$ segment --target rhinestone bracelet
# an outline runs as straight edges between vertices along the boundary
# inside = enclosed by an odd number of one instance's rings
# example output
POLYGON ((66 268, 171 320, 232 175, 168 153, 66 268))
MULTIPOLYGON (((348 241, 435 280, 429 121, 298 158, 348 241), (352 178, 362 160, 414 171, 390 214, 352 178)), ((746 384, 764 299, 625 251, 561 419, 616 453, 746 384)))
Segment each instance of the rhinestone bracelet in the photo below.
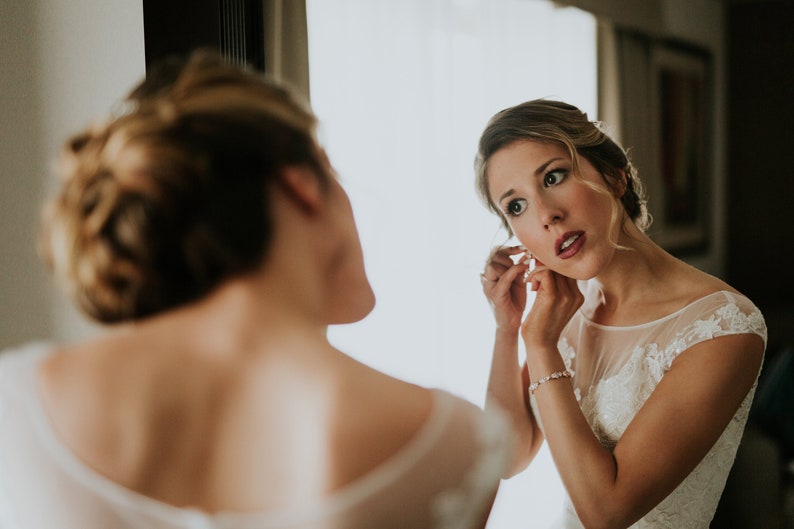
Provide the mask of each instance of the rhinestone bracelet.
POLYGON ((554 372, 547 376, 546 376, 531 384, 528 389, 531 394, 534 394, 535 390, 541 385, 551 380, 566 378, 571 378, 572 374, 566 368, 566 370, 554 372))

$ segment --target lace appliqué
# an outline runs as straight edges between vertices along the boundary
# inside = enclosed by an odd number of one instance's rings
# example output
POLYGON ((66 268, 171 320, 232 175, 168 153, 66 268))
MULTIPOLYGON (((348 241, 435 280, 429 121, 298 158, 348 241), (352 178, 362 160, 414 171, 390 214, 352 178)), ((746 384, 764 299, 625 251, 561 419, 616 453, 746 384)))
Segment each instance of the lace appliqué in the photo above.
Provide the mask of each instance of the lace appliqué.
MULTIPOLYGON (((757 334, 766 341, 766 326, 760 312, 756 309, 745 315, 735 303, 726 303, 707 318, 698 319, 678 333, 664 346, 654 343, 636 347, 623 367, 613 376, 602 380, 589 388, 585 397, 579 401, 581 409, 591 427, 603 446, 613 449, 618 440, 679 354, 696 343, 722 336, 737 334, 757 334)), ((754 384, 731 421, 713 447, 693 471, 671 494, 644 517, 633 525, 630 529, 706 529, 714 513, 742 436, 755 390, 754 384)), ((560 342, 560 351, 567 365, 575 356, 575 352, 563 338, 560 342)))
MULTIPOLYGON (((570 372, 572 377, 576 376, 573 367, 573 361, 575 357, 575 351, 564 336, 558 341, 558 349, 563 360, 566 369, 570 372)), ((575 397, 578 402, 581 401, 581 393, 578 387, 574 387, 574 393, 575 397)))
POLYGON ((481 520, 484 506, 483 501, 489 497, 494 482, 500 477, 507 462, 508 431, 503 416, 490 412, 484 415, 477 432, 478 443, 480 447, 480 453, 463 480, 456 488, 441 492, 433 501, 432 510, 438 529, 468 529, 481 520))

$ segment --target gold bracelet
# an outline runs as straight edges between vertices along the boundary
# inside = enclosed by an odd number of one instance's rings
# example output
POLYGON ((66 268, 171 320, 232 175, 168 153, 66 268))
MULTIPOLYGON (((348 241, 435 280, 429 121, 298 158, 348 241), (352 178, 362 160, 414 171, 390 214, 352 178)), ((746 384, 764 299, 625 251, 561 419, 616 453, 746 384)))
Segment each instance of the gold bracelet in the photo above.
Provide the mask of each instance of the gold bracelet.
POLYGON ((528 389, 531 394, 534 394, 535 390, 541 385, 551 380, 566 378, 571 378, 572 374, 566 368, 566 370, 554 372, 547 376, 546 376, 531 384, 528 389))

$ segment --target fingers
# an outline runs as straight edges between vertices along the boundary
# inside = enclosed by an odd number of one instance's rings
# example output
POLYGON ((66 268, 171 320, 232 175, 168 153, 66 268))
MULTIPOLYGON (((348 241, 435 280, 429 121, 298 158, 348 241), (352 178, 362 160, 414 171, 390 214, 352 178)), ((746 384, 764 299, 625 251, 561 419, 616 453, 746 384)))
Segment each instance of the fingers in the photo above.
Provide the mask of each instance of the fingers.
POLYGON ((522 246, 512 246, 508 247, 501 246, 493 248, 487 260, 488 263, 494 262, 509 266, 515 263, 511 256, 522 254, 526 252, 526 248, 522 246))
POLYGON ((514 283, 518 281, 523 282, 523 275, 528 266, 521 264, 516 264, 504 272, 495 284, 494 294, 497 296, 507 296, 514 283))
POLYGON ((528 274, 528 280, 531 290, 537 292, 534 306, 540 311, 552 310, 560 315, 567 321, 582 305, 584 298, 576 280, 554 272, 543 265, 537 268, 528 274))
POLYGON ((510 266, 490 262, 481 276, 483 291, 493 310, 498 328, 518 330, 520 326, 523 313, 526 306, 527 293, 523 275, 528 268, 526 264, 520 263, 513 264, 511 260, 510 266))
POLYGON ((547 276, 551 278, 555 275, 550 269, 538 261, 536 260, 535 267, 528 271, 525 277, 525 281, 529 284, 532 291, 537 291, 540 287, 542 278, 547 276))
POLYGON ((535 304, 539 310, 543 306, 560 314, 565 314, 564 320, 569 319, 583 303, 584 298, 575 279, 564 276, 553 271, 544 266, 538 268, 529 274, 530 289, 537 292, 535 304))
POLYGON ((488 257, 484 271, 481 275, 482 282, 489 281, 498 281, 501 276, 508 270, 517 264, 512 257, 523 253, 527 250, 522 246, 512 246, 510 247, 495 247, 488 257))
POLYGON ((483 288, 487 295, 491 298, 506 294, 515 282, 519 281, 523 284, 523 275, 527 269, 527 265, 521 263, 514 264, 509 267, 487 266, 485 272, 480 275, 483 288))
POLYGON ((555 272, 544 265, 538 264, 534 269, 527 274, 526 282, 531 283, 531 290, 536 291, 542 287, 548 293, 554 295, 564 295, 579 291, 576 280, 555 272))
POLYGON ((526 248, 522 245, 516 245, 514 246, 497 246, 493 248, 489 256, 489 260, 495 256, 500 254, 509 255, 516 255, 521 253, 526 252, 526 248))
POLYGON ((583 303, 584 298, 579 289, 576 280, 558 274, 544 267, 544 269, 533 272, 530 277, 533 288, 537 293, 531 309, 524 320, 521 327, 521 335, 529 350, 538 346, 555 346, 564 328, 583 303))

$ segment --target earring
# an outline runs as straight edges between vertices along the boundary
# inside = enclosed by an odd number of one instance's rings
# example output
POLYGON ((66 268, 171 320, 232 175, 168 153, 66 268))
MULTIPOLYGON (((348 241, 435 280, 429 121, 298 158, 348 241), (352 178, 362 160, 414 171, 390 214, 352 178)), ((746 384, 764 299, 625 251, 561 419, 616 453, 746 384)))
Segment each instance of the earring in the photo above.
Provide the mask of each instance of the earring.
POLYGON ((526 282, 531 272, 535 269, 536 261, 534 257, 531 252, 527 249, 524 253, 525 253, 524 263, 528 265, 528 267, 524 274, 524 281, 526 282))

